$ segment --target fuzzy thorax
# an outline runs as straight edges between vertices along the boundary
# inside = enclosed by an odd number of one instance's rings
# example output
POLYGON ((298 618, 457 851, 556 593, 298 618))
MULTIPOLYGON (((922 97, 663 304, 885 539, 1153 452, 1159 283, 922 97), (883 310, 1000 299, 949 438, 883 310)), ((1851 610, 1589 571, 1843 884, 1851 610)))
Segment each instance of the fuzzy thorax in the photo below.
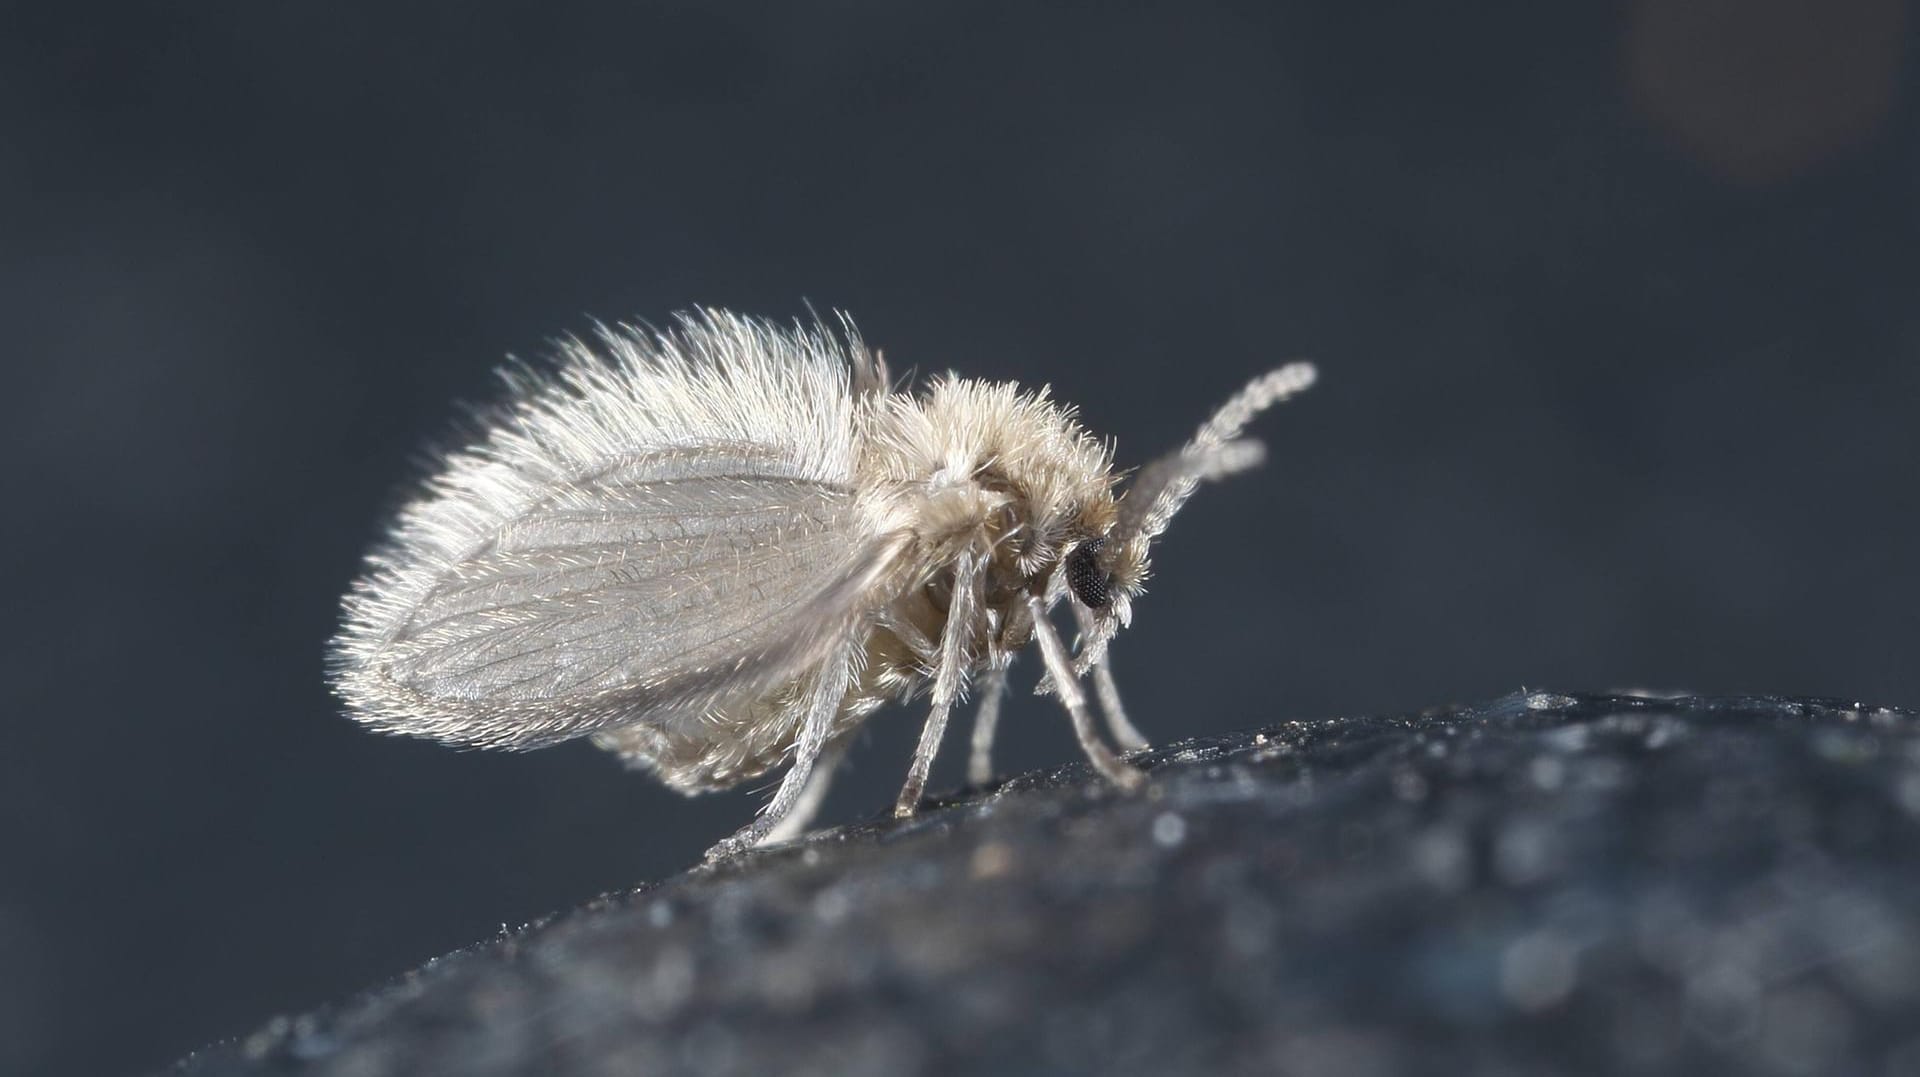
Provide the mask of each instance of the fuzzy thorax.
POLYGON ((859 487, 872 493, 871 508, 890 524, 912 532, 929 567, 950 563, 958 550, 982 543, 990 549, 995 582, 1002 585, 1041 586, 1070 546, 1106 535, 1117 517, 1111 450, 1076 423, 1072 410, 1050 399, 1045 389, 1027 393, 1015 385, 942 376, 921 395, 893 394, 876 398, 860 417, 859 487))

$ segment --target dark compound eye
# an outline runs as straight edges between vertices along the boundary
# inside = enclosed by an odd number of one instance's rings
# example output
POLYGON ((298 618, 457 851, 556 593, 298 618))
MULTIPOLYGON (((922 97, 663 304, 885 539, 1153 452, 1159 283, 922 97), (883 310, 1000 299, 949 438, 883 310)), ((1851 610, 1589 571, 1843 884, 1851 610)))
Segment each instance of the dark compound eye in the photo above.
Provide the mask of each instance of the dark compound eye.
POLYGON ((1089 609, 1099 610, 1107 608, 1112 601, 1111 578, 1099 565, 1097 556, 1104 543, 1105 539, 1095 539, 1078 546, 1068 555, 1065 566, 1068 584, 1076 597, 1089 609))

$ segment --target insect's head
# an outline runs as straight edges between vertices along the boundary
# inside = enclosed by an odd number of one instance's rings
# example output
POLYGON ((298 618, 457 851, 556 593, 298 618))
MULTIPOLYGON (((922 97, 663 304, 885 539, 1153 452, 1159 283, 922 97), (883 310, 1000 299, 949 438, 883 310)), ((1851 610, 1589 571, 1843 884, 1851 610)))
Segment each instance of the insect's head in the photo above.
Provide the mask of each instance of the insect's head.
POLYGON ((1138 472, 1119 500, 1110 528, 1103 534, 1076 544, 1066 555, 1059 576, 1083 611, 1083 634, 1076 666, 1082 672, 1099 662, 1112 635, 1131 621, 1131 599, 1141 591, 1148 571, 1150 547, 1202 481, 1220 478, 1258 465, 1266 455, 1259 441, 1239 437, 1243 429, 1260 412, 1310 387, 1317 374, 1312 364, 1295 362, 1258 377, 1218 409, 1186 445, 1153 461, 1138 472))

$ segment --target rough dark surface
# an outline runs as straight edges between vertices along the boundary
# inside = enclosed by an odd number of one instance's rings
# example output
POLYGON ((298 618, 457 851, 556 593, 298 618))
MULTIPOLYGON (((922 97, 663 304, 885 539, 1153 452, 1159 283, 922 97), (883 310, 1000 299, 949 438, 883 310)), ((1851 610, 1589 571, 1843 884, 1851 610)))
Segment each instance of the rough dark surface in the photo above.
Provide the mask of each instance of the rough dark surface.
POLYGON ((1146 796, 1117 796, 1076 765, 957 797, 910 821, 851 827, 613 897, 449 956, 328 1011, 285 1019, 179 1063, 174 1074, 858 1074, 1087 1072, 1300 1074, 1686 1072, 1899 1074, 1920 1071, 1920 726, 1912 713, 1834 701, 1561 696, 1540 691, 1418 716, 1293 723, 1145 752, 1154 779, 1146 796))

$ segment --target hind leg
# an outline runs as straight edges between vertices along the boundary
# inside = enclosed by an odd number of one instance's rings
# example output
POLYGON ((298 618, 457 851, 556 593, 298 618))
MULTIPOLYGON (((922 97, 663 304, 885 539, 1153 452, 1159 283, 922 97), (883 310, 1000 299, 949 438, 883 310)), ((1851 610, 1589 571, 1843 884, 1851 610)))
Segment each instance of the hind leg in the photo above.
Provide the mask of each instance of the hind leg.
POLYGON ((765 841, 801 803, 825 746, 826 733, 846 696, 851 684, 851 660, 843 648, 824 664, 808 697, 807 708, 793 749, 793 760, 774 797, 752 822, 708 850, 705 858, 709 863, 731 858, 765 841))

